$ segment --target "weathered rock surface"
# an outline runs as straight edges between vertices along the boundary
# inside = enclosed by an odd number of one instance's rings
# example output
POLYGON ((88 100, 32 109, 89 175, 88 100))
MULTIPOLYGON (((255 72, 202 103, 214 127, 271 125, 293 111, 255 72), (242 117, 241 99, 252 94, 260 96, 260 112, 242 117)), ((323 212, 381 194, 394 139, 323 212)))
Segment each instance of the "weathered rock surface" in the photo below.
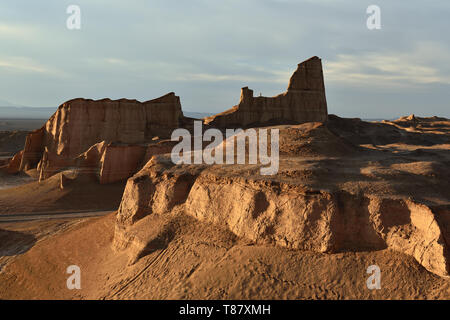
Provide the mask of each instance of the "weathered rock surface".
POLYGON ((155 172, 144 171, 129 179, 119 211, 116 229, 116 247, 125 247, 126 239, 130 237, 127 228, 149 214, 164 214, 171 211, 176 205, 183 205, 184 212, 200 220, 224 226, 238 236, 246 238, 258 243, 279 245, 289 248, 331 253, 347 251, 378 250, 389 248, 411 255, 428 270, 440 275, 449 275, 449 253, 444 221, 439 222, 430 208, 410 200, 354 195, 344 192, 331 192, 324 190, 308 190, 301 186, 218 176, 211 174, 201 174, 196 177, 189 174, 154 176, 155 172))
POLYGON ((101 159, 101 166, 99 175, 100 177, 100 183, 109 183, 119 181, 132 175, 138 170, 146 150, 146 146, 134 145, 119 145, 109 144, 106 148, 101 159))
POLYGON ((20 165, 22 160, 23 152, 24 151, 19 151, 19 152, 15 154, 11 160, 9 162, 7 166, 7 172, 13 174, 18 173, 20 170, 20 165))
POLYGON ((239 104, 224 112, 205 119, 205 123, 215 127, 224 127, 228 128, 237 127, 247 127, 252 125, 285 123, 325 122, 327 119, 327 107, 321 60, 317 57, 313 57, 301 63, 300 63, 291 78, 286 92, 274 97, 253 97, 253 91, 246 87, 242 88, 240 100, 239 104))
POLYGON ((27 170, 31 168, 36 165, 39 161, 41 157, 44 146, 43 142, 44 136, 44 126, 43 128, 33 131, 27 135, 20 165, 20 170, 27 170))
POLYGON ((76 99, 68 101, 61 105, 55 113, 41 129, 34 131, 27 136, 20 166, 20 170, 25 170, 37 166, 40 173, 41 179, 45 179, 64 168, 76 165, 75 160, 97 143, 105 142, 109 146, 101 152, 102 156, 94 161, 91 156, 84 164, 85 168, 94 163, 94 170, 100 161, 104 165, 99 170, 103 175, 102 182, 111 182, 121 178, 126 178, 137 170, 137 164, 143 161, 147 147, 138 145, 151 141, 155 135, 161 138, 169 137, 172 131, 181 126, 183 119, 179 97, 172 92, 160 98, 144 102, 124 99, 116 100, 105 99, 96 101, 83 99, 76 99), (117 143, 113 147, 112 143, 117 143))
MULTIPOLYGON (((170 152, 175 143, 161 142, 168 138, 175 129, 180 128, 193 129, 193 119, 184 117, 181 109, 180 100, 173 92, 162 97, 141 103, 135 100, 122 99, 118 100, 105 99, 96 101, 88 99, 74 99, 63 103, 41 129, 33 131, 27 136, 23 153, 16 158, 21 157, 19 168, 21 171, 37 167, 40 179, 45 179, 66 168, 77 167, 86 171, 90 171, 98 176, 101 183, 108 183, 127 178, 139 170, 153 155, 170 152)), ((205 120, 207 127, 245 127, 257 123, 284 123, 325 122, 327 118, 327 109, 321 61, 317 56, 301 63, 291 78, 286 92, 278 96, 270 98, 262 97, 253 97, 253 92, 247 88, 243 88, 240 103, 231 110, 205 120)))
MULTIPOLYGON (((436 180, 436 176, 445 177, 449 174, 444 166, 449 160, 444 148, 439 156, 418 153, 413 149, 407 159, 404 154, 368 149, 350 142, 348 133, 352 124, 333 118, 329 131, 324 125, 310 124, 283 127, 280 132, 280 150, 287 144, 303 146, 310 136, 310 152, 305 154, 290 150, 281 157, 279 173, 274 176, 259 176, 258 165, 182 165, 174 166, 167 156, 156 156, 138 173, 128 180, 117 217, 114 242, 114 247, 120 251, 132 245, 138 228, 136 223, 149 215, 165 215, 176 210, 200 220, 225 227, 236 235, 254 242, 312 251, 332 253, 350 251, 379 250, 387 248, 410 255, 428 270, 442 276, 448 276, 450 272, 450 199, 447 179, 436 180), (323 136, 349 148, 342 153, 319 148, 323 136)), ((364 125, 355 120, 353 125, 374 131, 373 124, 364 125)), ((402 140, 412 142, 414 133, 404 133, 402 140)), ((377 133, 385 127, 381 123, 377 133)), ((139 247, 144 248, 144 244, 140 242, 139 247)))
POLYGON ((149 140, 154 136, 169 136, 173 129, 179 127, 182 116, 180 98, 171 93, 160 98, 141 103, 135 100, 120 99, 114 101, 107 99, 97 101, 81 99, 72 100, 63 104, 47 123, 45 127, 45 144, 50 152, 69 157, 74 157, 88 149, 92 145, 100 141, 130 143, 140 143, 149 140))

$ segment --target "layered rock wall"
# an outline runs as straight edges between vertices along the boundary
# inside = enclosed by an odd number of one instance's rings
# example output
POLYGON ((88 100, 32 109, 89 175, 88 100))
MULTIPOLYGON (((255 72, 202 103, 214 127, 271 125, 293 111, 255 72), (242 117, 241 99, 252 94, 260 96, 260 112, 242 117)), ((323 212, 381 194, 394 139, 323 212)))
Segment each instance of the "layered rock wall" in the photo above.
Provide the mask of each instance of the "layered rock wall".
MULTIPOLYGON (((64 168, 77 165, 76 159, 86 152, 93 146, 103 141, 107 144, 113 143, 129 145, 120 147, 109 145, 106 152, 101 152, 105 159, 101 162, 105 165, 99 169, 103 175, 103 182, 117 181, 118 177, 127 178, 138 169, 137 163, 142 163, 147 148, 138 145, 150 141, 156 136, 160 138, 170 137, 171 132, 175 129, 180 127, 183 121, 180 100, 173 92, 162 97, 141 103, 135 100, 122 99, 118 100, 103 99, 97 100, 76 99, 64 102, 42 128, 31 133, 27 137, 21 160, 20 170, 25 170, 37 166, 41 179, 45 179, 64 168)), ((90 160, 97 166, 100 159, 94 161, 90 160)), ((88 161, 83 165, 88 168, 88 161)))
POLYGON ((107 145, 100 162, 101 164, 99 175, 99 180, 101 184, 110 183, 122 180, 129 177, 139 170, 141 164, 146 151, 146 147, 138 145, 122 145, 124 146, 116 145, 107 145))
POLYGON ((155 136, 168 137, 174 128, 178 128, 183 117, 179 97, 171 93, 160 98, 141 103, 135 100, 111 100, 107 99, 95 101, 94 100, 76 99, 64 103, 45 125, 45 138, 44 143, 51 152, 61 156, 74 157, 85 151, 91 146, 100 141, 129 143, 141 143, 155 136))
POLYGON ((210 173, 175 170, 161 170, 158 163, 153 161, 140 172, 128 180, 127 184, 117 217, 114 246, 118 251, 126 248, 133 240, 133 224, 150 214, 168 214, 176 207, 181 207, 184 213, 200 220, 224 226, 238 236, 244 237, 258 243, 271 244, 290 248, 332 253, 336 252, 362 250, 378 250, 389 248, 412 256, 423 266, 430 271, 443 276, 448 276, 450 271, 450 255, 445 223, 428 207, 408 199, 381 197, 377 195, 357 195, 342 191, 313 190, 297 185, 272 181, 247 179, 238 177, 226 177, 210 173))
POLYGON ((44 142, 45 131, 43 126, 43 128, 36 130, 32 132, 27 135, 19 169, 20 171, 27 170, 35 166, 40 161, 44 147, 43 140, 44 142))
POLYGON ((11 174, 14 174, 20 172, 20 167, 22 160, 23 155, 23 151, 24 150, 20 151, 13 156, 11 160, 9 160, 7 167, 7 172, 11 174))
MULTIPOLYGON (((185 118, 181 110, 180 100, 173 92, 162 97, 142 103, 138 101, 125 99, 115 100, 105 99, 101 100, 75 99, 63 103, 41 129, 34 131, 27 136, 24 150, 16 159, 20 158, 19 171, 37 167, 41 181, 68 167, 79 167, 96 172, 99 176, 102 183, 112 182, 129 177, 139 169, 152 155, 170 152, 175 143, 156 144, 151 142, 156 136, 158 141, 169 137, 176 128, 186 128, 192 131, 194 119, 185 118), (91 149, 91 147, 103 142, 106 144, 91 149), (82 155, 89 151, 90 155, 82 155), (90 158, 81 161, 85 157, 90 158)), ((243 88, 239 105, 228 111, 205 120, 207 127, 229 128, 271 123, 282 123, 325 122, 327 118, 327 108, 321 60, 316 56, 299 64, 297 69, 291 78, 286 92, 275 97, 254 97, 251 89, 243 88)))
POLYGON ((300 63, 291 78, 286 92, 274 97, 253 97, 253 91, 246 87, 241 89, 241 94, 240 101, 238 105, 229 110, 214 116, 205 119, 205 124, 215 127, 231 128, 234 127, 247 127, 252 125, 282 123, 327 122, 327 107, 321 60, 317 57, 313 57, 301 63, 300 63))

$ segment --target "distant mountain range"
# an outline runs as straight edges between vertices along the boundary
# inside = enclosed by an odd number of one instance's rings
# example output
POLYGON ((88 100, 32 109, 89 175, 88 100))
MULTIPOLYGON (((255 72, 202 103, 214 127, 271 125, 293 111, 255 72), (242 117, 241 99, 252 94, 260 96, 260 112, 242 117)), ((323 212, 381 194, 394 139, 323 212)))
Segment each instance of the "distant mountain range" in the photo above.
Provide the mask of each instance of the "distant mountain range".
POLYGON ((0 106, 0 119, 48 119, 56 110, 56 108, 44 107, 29 107, 7 106, 0 106))
MULTIPOLYGON (((57 107, 33 107, 11 106, 0 106, 0 119, 48 119, 56 111, 57 107)), ((192 112, 188 111, 183 111, 184 115, 188 117, 197 118, 202 118, 213 115, 213 113, 192 112)))

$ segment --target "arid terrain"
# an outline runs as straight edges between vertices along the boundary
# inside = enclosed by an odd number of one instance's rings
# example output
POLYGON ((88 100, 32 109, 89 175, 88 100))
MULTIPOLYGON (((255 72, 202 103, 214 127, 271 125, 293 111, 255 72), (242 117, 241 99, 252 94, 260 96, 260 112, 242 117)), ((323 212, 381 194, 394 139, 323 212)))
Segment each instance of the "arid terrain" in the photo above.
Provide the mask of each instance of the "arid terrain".
MULTIPOLYGON (((202 119, 202 125, 220 131, 229 128, 257 128, 279 133, 279 164, 276 174, 261 175, 265 163, 223 164, 174 164, 170 153, 174 145, 169 136, 177 127, 193 133, 193 119, 183 115, 178 97, 171 93, 157 99, 141 102, 134 100, 97 100, 75 99, 62 104, 44 126, 23 136, 23 144, 13 142, 17 133, 3 134, 2 147, 8 156, 0 170, 0 299, 450 299, 450 120, 446 118, 407 116, 395 120, 371 122, 328 114, 320 58, 314 57, 298 65, 286 92, 274 97, 253 97, 253 90, 242 88, 239 104, 220 114, 202 119), (81 271, 81 289, 69 290, 67 286, 67 266, 78 265, 81 271), (368 266, 378 265, 381 273, 381 288, 368 289, 368 266)), ((215 146, 215 154, 222 149, 228 155, 227 144, 234 141, 234 136, 215 146)), ((257 141, 261 142, 263 130, 258 132, 257 141)), ((273 139, 266 145, 274 150, 273 139)), ((252 144, 248 141, 245 150, 250 151, 252 144)))

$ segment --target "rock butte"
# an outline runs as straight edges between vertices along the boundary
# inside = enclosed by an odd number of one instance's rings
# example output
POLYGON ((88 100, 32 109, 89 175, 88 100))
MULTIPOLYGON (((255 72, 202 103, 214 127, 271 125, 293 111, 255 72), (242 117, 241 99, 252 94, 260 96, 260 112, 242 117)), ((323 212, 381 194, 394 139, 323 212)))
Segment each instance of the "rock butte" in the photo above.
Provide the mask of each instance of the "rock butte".
MULTIPOLYGON (((192 119, 183 116, 179 98, 172 93, 157 99, 141 103, 135 100, 92 100, 76 99, 64 103, 42 128, 28 135, 24 150, 17 154, 10 163, 9 171, 14 172, 36 167, 39 171, 41 180, 67 168, 76 167, 82 172, 93 172, 102 184, 128 178, 117 216, 113 246, 116 251, 128 250, 131 264, 155 249, 154 244, 169 241, 171 231, 164 229, 150 233, 153 225, 147 223, 149 216, 183 214, 226 227, 236 235, 256 242, 298 249, 332 253, 345 251, 390 249, 410 255, 429 271, 447 277, 450 271, 450 212, 448 180, 448 154, 422 149, 407 151, 409 158, 376 146, 403 143, 409 145, 446 145, 450 133, 433 134, 434 126, 427 119, 416 117, 403 118, 396 122, 371 124, 357 119, 342 119, 333 115, 328 116, 321 62, 320 58, 314 57, 300 64, 291 78, 286 93, 273 97, 254 97, 252 90, 243 87, 239 104, 220 114, 204 119, 205 126, 221 128, 275 126, 280 129, 280 169, 277 175, 260 177, 257 173, 260 165, 227 166, 223 165, 173 165, 168 154, 175 143, 167 139, 173 129, 180 128, 192 129, 192 119), (418 174, 414 171, 417 166, 422 170, 418 174)), ((61 175, 61 187, 65 183, 61 175)))
MULTIPOLYGON (((105 99, 96 101, 88 99, 74 99, 63 103, 41 129, 32 132, 27 136, 23 152, 17 154, 10 164, 9 172, 16 172, 37 167, 41 180, 69 167, 77 167, 97 174, 100 183, 108 183, 128 178, 144 165, 152 155, 169 152, 174 144, 168 139, 173 130, 179 128, 192 129, 192 119, 183 116, 179 97, 172 92, 162 97, 144 102, 125 99, 115 100, 105 99)), ((272 123, 301 123, 313 121, 325 122, 327 118, 327 109, 321 60, 317 56, 300 63, 290 79, 287 92, 275 97, 253 97, 252 91, 243 87, 240 104, 221 114, 205 119, 205 125, 212 127, 244 127, 272 123)))
POLYGON ((274 97, 253 97, 253 91, 247 87, 242 88, 240 100, 239 104, 224 112, 211 117, 206 118, 205 123, 215 127, 222 127, 226 128, 237 127, 248 127, 263 124, 278 123, 326 122, 327 118, 327 107, 321 60, 317 57, 313 57, 301 63, 300 63, 291 78, 286 92, 274 97))
POLYGON ((180 100, 173 92, 162 97, 142 103, 138 101, 125 99, 115 100, 105 99, 96 101, 83 99, 76 99, 64 102, 42 128, 32 132, 27 136, 23 152, 17 155, 18 159, 10 163, 10 171, 25 170, 37 167, 41 181, 62 170, 73 167, 98 175, 100 183, 109 183, 127 178, 138 170, 141 163, 149 159, 153 153, 169 152, 172 142, 163 139, 153 140, 155 136, 163 138, 169 136, 173 130, 182 126, 184 118, 181 109, 180 100))
POLYGON ((342 119, 331 114, 326 124, 315 122, 289 126, 276 126, 280 131, 280 168, 276 176, 262 176, 258 174, 260 165, 231 166, 223 165, 173 165, 168 154, 155 156, 136 174, 128 180, 117 216, 113 246, 117 251, 128 250, 131 263, 153 251, 152 244, 162 242, 171 230, 163 230, 149 235, 144 231, 150 227, 145 222, 148 215, 184 214, 200 220, 224 226, 237 235, 258 243, 275 245, 290 248, 332 253, 347 251, 360 251, 390 249, 410 255, 429 271, 442 276, 448 276, 450 271, 450 197, 448 165, 450 155, 447 150, 450 132, 450 122, 446 120, 440 124, 428 118, 402 119, 389 123, 370 123, 355 119, 342 119), (420 145, 436 146, 432 150, 416 149, 397 153, 384 149, 374 149, 360 146, 389 145, 400 143, 410 146, 414 143, 420 145), (436 124, 442 126, 442 131, 434 133, 436 124), (443 145, 440 153, 438 145, 443 145))

